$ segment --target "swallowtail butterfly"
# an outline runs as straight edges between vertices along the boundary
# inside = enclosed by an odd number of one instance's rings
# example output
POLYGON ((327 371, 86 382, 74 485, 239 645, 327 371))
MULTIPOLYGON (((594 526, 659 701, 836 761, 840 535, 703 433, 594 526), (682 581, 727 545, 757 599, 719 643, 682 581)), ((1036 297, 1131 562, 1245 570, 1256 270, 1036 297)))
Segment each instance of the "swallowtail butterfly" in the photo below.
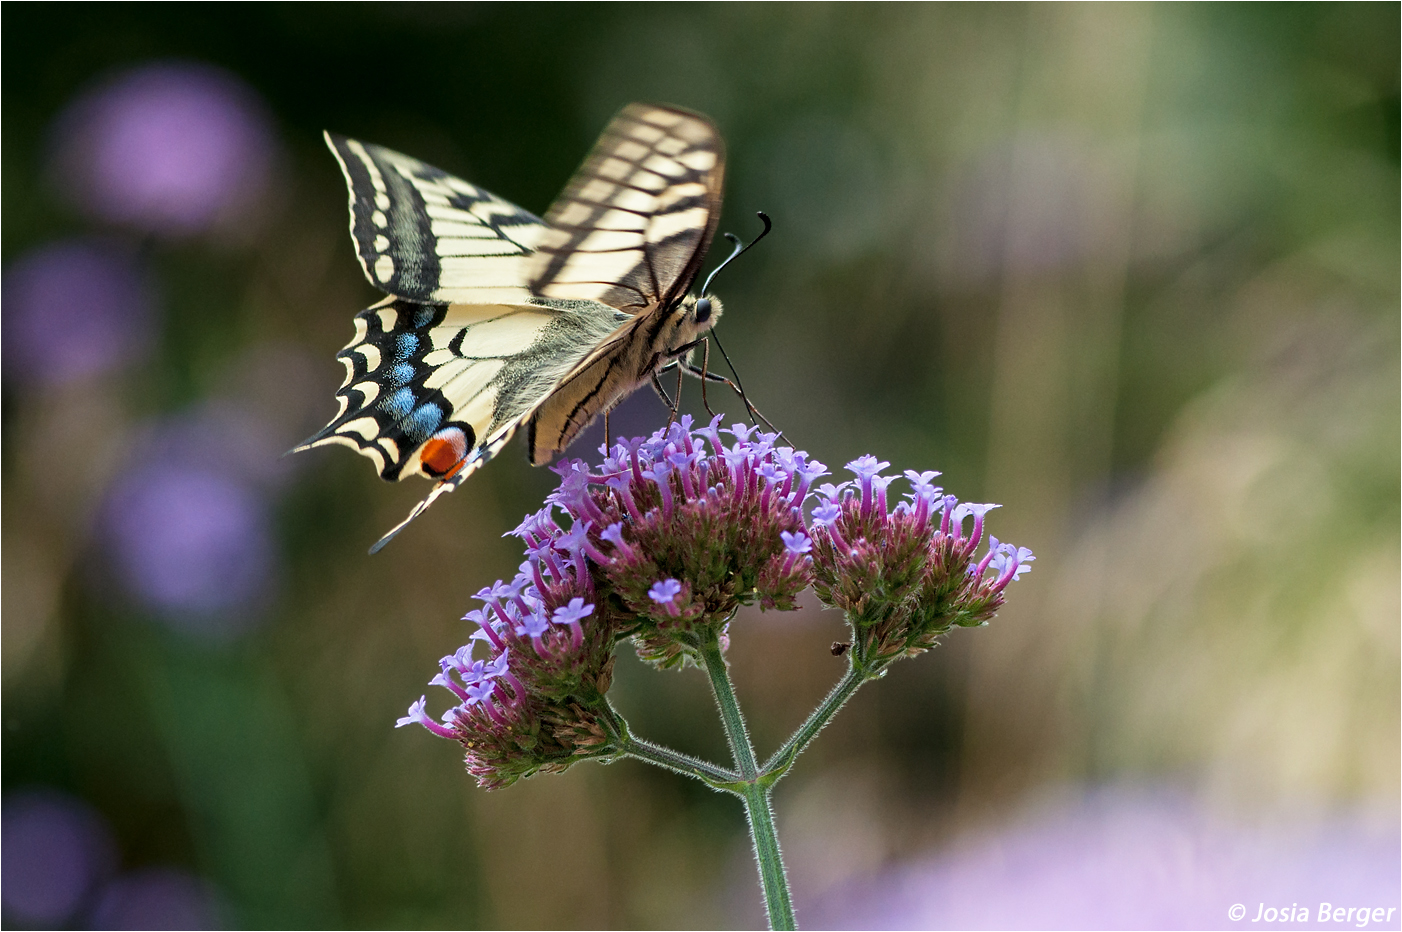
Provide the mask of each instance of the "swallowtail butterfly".
POLYGON ((429 496, 371 549, 373 553, 434 502, 497 454, 519 428, 526 427, 529 460, 537 466, 553 459, 593 420, 689 351, 722 313, 718 300, 687 295, 720 219, 724 163, 723 143, 706 117, 672 107, 634 103, 617 114, 543 219, 439 169, 385 148, 328 133, 325 137, 348 182, 352 241, 366 278, 388 297, 356 315, 354 339, 337 355, 347 369, 335 418, 296 450, 331 444, 347 445, 371 459, 386 481, 417 474, 437 481, 429 496))

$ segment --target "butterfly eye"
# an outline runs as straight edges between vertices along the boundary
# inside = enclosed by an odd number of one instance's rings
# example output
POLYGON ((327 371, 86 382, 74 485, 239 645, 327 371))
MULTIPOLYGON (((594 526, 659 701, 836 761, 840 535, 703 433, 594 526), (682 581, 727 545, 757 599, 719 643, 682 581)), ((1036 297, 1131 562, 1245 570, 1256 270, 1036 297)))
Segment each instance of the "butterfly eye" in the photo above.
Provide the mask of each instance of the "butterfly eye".
POLYGON ((712 304, 710 299, 702 297, 695 303, 695 318, 697 323, 705 323, 710 317, 712 310, 712 304))

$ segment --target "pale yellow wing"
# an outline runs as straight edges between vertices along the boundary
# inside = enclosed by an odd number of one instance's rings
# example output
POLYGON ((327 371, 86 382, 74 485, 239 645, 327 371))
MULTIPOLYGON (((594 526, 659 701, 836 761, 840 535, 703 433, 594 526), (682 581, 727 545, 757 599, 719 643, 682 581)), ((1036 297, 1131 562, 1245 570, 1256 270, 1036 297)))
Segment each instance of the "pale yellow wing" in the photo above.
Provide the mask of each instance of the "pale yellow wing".
POLYGON ((520 425, 529 424, 531 462, 543 463, 568 444, 593 417, 637 386, 672 308, 688 293, 718 224, 724 168, 723 144, 708 118, 662 105, 632 104, 618 113, 543 221, 480 188, 393 150, 327 134, 350 188, 352 238, 367 278, 392 296, 357 316, 357 336, 340 355, 348 370, 335 419, 298 449, 330 443, 348 445, 370 458, 386 480, 417 474, 440 480, 427 498, 374 549, 500 451, 520 425))
POLYGON ((513 204, 440 169, 389 149, 327 132, 324 137, 343 170, 349 194, 351 235, 361 267, 370 283, 389 295, 422 303, 519 303, 532 297, 526 285, 533 246, 545 226, 541 220, 513 204))
POLYGON ((608 126, 585 161, 544 218, 548 228, 535 235, 535 252, 526 264, 529 287, 539 296, 597 301, 634 314, 672 306, 685 295, 700 267, 719 220, 724 170, 723 142, 712 123, 700 114, 661 105, 635 103, 623 108, 608 126))

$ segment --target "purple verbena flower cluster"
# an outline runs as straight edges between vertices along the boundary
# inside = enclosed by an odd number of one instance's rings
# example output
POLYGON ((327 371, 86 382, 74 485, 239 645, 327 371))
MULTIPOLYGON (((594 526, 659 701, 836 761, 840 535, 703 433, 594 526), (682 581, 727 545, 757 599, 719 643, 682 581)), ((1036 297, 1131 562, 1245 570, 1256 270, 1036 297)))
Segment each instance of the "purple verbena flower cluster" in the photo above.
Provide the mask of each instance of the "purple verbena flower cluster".
POLYGON ((714 637, 724 648, 726 626, 743 603, 790 611, 799 592, 813 584, 823 602, 846 611, 856 639, 853 658, 874 671, 892 660, 927 649, 954 625, 980 625, 1001 605, 1003 588, 1033 560, 1031 553, 993 540, 983 558, 974 562, 988 505, 962 505, 929 483, 937 473, 905 473, 914 491, 888 512, 883 463, 867 455, 848 465, 858 481, 820 486, 810 521, 803 510, 826 468, 800 451, 776 444, 777 436, 742 425, 693 427, 689 416, 648 437, 621 442, 607 451, 597 474, 580 459, 555 465, 562 482, 543 507, 510 533, 526 542, 526 559, 512 583, 499 582, 477 594, 485 606, 465 616, 479 625, 468 645, 441 661, 442 672, 430 683, 448 688, 460 702, 435 722, 419 700, 398 724, 417 723, 464 746, 469 770, 484 787, 500 787, 539 771, 557 772, 584 758, 614 756, 620 723, 606 702, 617 642, 631 637, 640 657, 662 668, 700 661, 700 652, 714 637))
POLYGON ((603 696, 611 685, 615 638, 611 625, 595 617, 595 584, 585 551, 587 542, 581 525, 566 531, 553 521, 549 508, 528 518, 515 532, 527 542, 527 559, 511 584, 498 581, 475 595, 485 605, 463 617, 479 625, 466 646, 440 660, 441 671, 429 684, 448 688, 460 702, 443 715, 443 725, 433 721, 426 712, 422 697, 397 724, 420 723, 436 734, 458 740, 466 750, 467 768, 484 787, 497 788, 539 771, 560 772, 579 759, 612 754, 603 696), (478 642, 485 644, 486 659, 474 659, 478 642))
POLYGON ((975 561, 976 550, 984 538, 985 514, 998 505, 962 503, 932 483, 938 472, 904 472, 913 491, 889 510, 886 489, 897 477, 880 475, 890 465, 868 454, 846 465, 857 479, 837 484, 827 483, 815 490, 820 503, 812 511, 814 588, 823 603, 842 609, 853 629, 855 657, 874 670, 901 656, 912 656, 934 646, 938 637, 956 626, 969 627, 984 624, 1003 603, 1006 585, 1029 568, 1035 558, 1029 549, 1003 544, 989 534, 985 556, 975 561))
POLYGON ((826 468, 800 451, 774 444, 778 436, 739 425, 721 430, 718 417, 708 427, 692 430, 689 416, 648 439, 620 443, 604 461, 600 476, 591 475, 582 461, 570 464, 554 501, 598 531, 598 546, 609 554, 599 565, 600 584, 613 592, 641 657, 664 668, 694 660, 708 629, 719 637, 740 604, 757 603, 767 609, 792 610, 797 595, 811 583, 802 508, 814 479, 828 474, 826 468))

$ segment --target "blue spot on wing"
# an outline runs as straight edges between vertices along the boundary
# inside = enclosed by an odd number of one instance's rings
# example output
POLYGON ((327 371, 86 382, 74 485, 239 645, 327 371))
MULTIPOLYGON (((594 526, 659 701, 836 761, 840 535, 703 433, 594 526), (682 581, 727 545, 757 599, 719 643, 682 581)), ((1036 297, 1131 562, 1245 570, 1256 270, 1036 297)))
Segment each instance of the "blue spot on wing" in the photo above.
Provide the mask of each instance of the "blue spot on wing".
POLYGON ((416 399, 414 394, 409 388, 402 388, 384 397, 380 404, 380 408, 397 420, 401 420, 409 416, 414 407, 416 399))
POLYGON ((419 343, 418 337, 410 333, 401 333, 395 339, 395 358, 399 360, 409 359, 414 355, 417 350, 419 343))
POLYGON ((404 422, 402 426, 405 434, 417 443, 425 440, 437 430, 443 419, 443 412, 434 404, 424 404, 417 408, 404 422))
POLYGON ((406 385, 412 381, 414 377, 415 371, 414 367, 405 361, 394 365, 389 369, 387 377, 390 385, 395 387, 406 385))

